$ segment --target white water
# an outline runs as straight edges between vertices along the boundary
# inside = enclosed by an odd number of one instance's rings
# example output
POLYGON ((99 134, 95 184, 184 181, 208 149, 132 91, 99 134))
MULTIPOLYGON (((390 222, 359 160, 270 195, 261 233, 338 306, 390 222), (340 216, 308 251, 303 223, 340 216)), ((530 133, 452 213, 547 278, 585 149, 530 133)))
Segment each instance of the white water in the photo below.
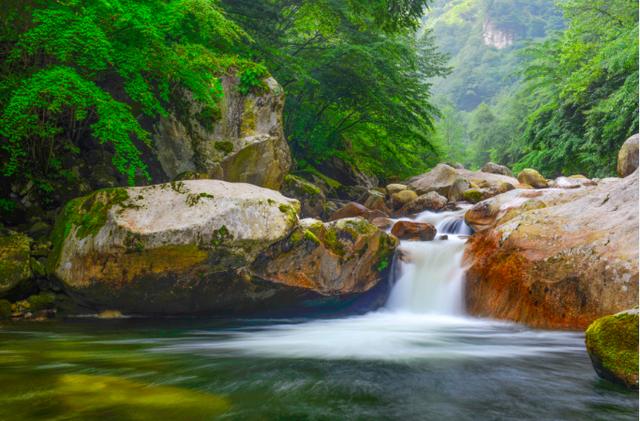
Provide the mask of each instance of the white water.
POLYGON ((220 332, 194 331, 192 340, 177 345, 162 347, 158 351, 211 353, 215 354, 232 352, 255 357, 285 358, 345 359, 406 361, 417 360, 499 358, 518 357, 557 352, 574 352, 582 349, 581 335, 564 332, 533 331, 515 324, 472 318, 465 315, 463 304, 464 272, 461 263, 467 235, 471 231, 461 220, 464 211, 439 213, 423 212, 414 219, 434 224, 438 230, 438 236, 446 234, 449 239, 426 242, 402 241, 399 252, 405 257, 398 259, 394 270, 397 279, 384 309, 362 316, 295 323, 290 321, 259 328, 244 328, 231 331, 221 338, 220 332), (215 340, 210 339, 213 333, 215 340))

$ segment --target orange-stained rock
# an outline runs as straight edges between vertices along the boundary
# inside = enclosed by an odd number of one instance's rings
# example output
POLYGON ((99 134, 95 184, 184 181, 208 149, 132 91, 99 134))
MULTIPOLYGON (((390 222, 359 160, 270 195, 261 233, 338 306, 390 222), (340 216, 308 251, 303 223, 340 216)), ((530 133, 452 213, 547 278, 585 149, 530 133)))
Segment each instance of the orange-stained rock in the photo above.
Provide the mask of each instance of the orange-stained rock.
POLYGON ((436 229, 432 224, 402 220, 395 223, 391 231, 391 233, 400 239, 409 240, 430 241, 434 239, 436 234, 436 229))
MULTIPOLYGON (((520 198, 520 206, 507 207, 508 199, 500 203, 480 203, 488 209, 481 224, 486 228, 470 237, 465 254, 465 262, 468 266, 465 298, 468 311, 473 315, 511 320, 538 327, 553 328, 582 329, 599 317, 636 306, 638 301, 638 171, 632 175, 595 186, 569 190, 553 189, 564 193, 547 193, 527 198, 518 197, 522 192, 510 192, 502 196, 513 195, 511 203, 520 198)), ((470 218, 465 219, 473 224, 483 218, 470 218)))

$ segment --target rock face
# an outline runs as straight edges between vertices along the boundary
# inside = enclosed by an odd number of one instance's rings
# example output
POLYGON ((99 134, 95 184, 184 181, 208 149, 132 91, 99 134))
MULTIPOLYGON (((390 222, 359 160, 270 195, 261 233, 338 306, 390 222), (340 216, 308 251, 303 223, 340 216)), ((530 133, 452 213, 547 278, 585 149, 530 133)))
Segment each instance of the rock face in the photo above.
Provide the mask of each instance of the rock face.
MULTIPOLYGON (((475 315, 506 319, 546 328, 584 328, 596 318, 635 306, 638 300, 638 171, 634 175, 596 186, 577 189, 554 189, 550 193, 529 197, 521 189, 494 198, 498 203, 481 202, 477 207, 485 207, 486 212, 464 217, 476 230, 483 229, 471 237, 465 253, 465 260, 468 266, 466 290, 466 302, 468 311, 475 315)), ((478 212, 476 207, 469 212, 478 212)))
POLYGON ((32 272, 30 264, 31 255, 30 250, 31 240, 26 235, 11 231, 0 232, 0 296, 16 287, 20 283, 27 280, 32 277, 32 272))
POLYGON ((625 177, 633 172, 638 168, 639 160, 639 135, 635 134, 626 140, 622 146, 618 154, 617 167, 617 172, 620 177, 625 177))
POLYGON ((284 103, 284 91, 273 78, 267 78, 265 82, 267 89, 266 93, 242 95, 237 91, 238 77, 228 76, 222 79, 224 95, 220 105, 220 114, 219 119, 204 113, 203 107, 186 94, 182 111, 176 111, 167 118, 162 118, 155 128, 153 137, 157 156, 163 170, 169 178, 174 179, 179 175, 186 172, 206 174, 207 178, 214 178, 237 182, 245 182, 274 189, 279 189, 291 165, 291 158, 289 149, 283 133, 282 118, 282 111, 284 103))
POLYGON ((401 220, 395 223, 392 228, 391 233, 400 239, 407 240, 430 241, 434 239, 436 234, 436 229, 432 224, 401 220))
POLYGON ((598 319, 591 324, 586 332, 585 341, 587 349, 595 370, 599 376, 610 381, 621 384, 629 388, 638 389, 638 333, 639 325, 638 308, 598 319))
MULTIPOLYGON (((307 273, 307 281, 295 281, 284 266, 282 275, 272 266, 263 264, 266 254, 277 260, 276 249, 285 254, 301 247, 312 247, 305 241, 297 241, 295 236, 300 230, 298 219, 299 203, 274 191, 243 183, 229 183, 217 180, 194 180, 153 186, 102 190, 70 202, 58 220, 54 232, 54 247, 49 260, 49 271, 63 282, 65 289, 81 303, 98 310, 119 310, 126 313, 160 314, 235 313, 261 312, 300 304, 305 300, 324 296, 326 289, 315 289, 325 284, 324 274, 307 273), (288 250, 283 244, 291 244, 288 250)), ((349 278, 366 272, 359 265, 361 254, 347 254, 348 246, 341 245, 347 236, 339 230, 331 230, 337 237, 332 246, 346 249, 335 274, 332 294, 339 296, 352 294, 358 280, 349 278), (341 291, 339 282, 345 282, 341 291)), ((362 252, 373 266, 389 256, 382 252, 374 256, 367 255, 361 243, 366 242, 373 251, 372 236, 382 243, 376 228, 365 222, 365 233, 353 238, 358 253, 362 252)), ((373 276, 368 274, 367 285, 371 286, 373 276)), ((312 236, 303 231, 302 239, 312 236)))
POLYGON ((518 180, 520 183, 528 185, 534 188, 544 188, 548 187, 548 182, 539 172, 534 169, 527 168, 522 170, 518 175, 518 180))
POLYGON ((508 167, 491 162, 487 162, 481 169, 482 172, 484 172, 503 175, 511 177, 513 177, 513 173, 512 172, 508 167))
POLYGON ((518 180, 512 177, 479 171, 471 171, 463 168, 459 169, 454 168, 446 164, 439 164, 430 171, 411 179, 408 186, 420 195, 434 191, 445 197, 450 201, 462 200, 464 192, 470 188, 474 188, 485 189, 487 197, 507 191, 514 188, 518 185, 518 180))

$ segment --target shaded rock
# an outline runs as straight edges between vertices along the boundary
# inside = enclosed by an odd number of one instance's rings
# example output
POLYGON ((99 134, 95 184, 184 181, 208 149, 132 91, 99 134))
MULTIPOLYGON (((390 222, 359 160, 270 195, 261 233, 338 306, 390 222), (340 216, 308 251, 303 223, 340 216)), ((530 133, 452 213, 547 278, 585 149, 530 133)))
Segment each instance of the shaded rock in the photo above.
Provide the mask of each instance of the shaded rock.
POLYGON ((403 184, 391 183, 393 184, 388 184, 386 187, 387 194, 390 196, 394 194, 395 193, 405 190, 407 190, 407 186, 403 184))
POLYGON ((320 188, 309 182, 299 177, 292 175, 286 175, 281 191, 283 195, 299 200, 301 204, 301 215, 304 217, 320 217, 324 212, 326 197, 320 188))
POLYGON ((476 188, 487 189, 488 194, 497 194, 508 189, 513 188, 518 184, 518 180, 512 177, 479 171, 472 171, 464 169, 457 169, 445 164, 439 164, 428 172, 411 179, 408 186, 419 194, 423 194, 434 191, 445 197, 450 201, 462 200, 464 192, 471 187, 476 188))
POLYGON ((518 175, 518 180, 520 183, 528 185, 534 188, 544 188, 548 187, 548 182, 539 172, 534 169, 527 168, 522 170, 518 175))
POLYGON ((395 223, 392 228, 391 233, 400 239, 405 240, 432 241, 435 237, 436 233, 436 229, 432 224, 401 220, 395 223))
POLYGON ((419 196, 415 199, 405 205, 400 209, 399 214, 404 215, 408 215, 422 212, 426 210, 437 211, 444 209, 447 204, 447 198, 434 191, 419 196))
POLYGON ((638 335, 639 325, 638 308, 616 314, 599 318, 590 325, 586 331, 585 339, 586 347, 596 372, 600 377, 629 388, 638 389, 638 335))
POLYGON ((252 287, 240 274, 269 246, 288 237, 298 222, 299 203, 274 191, 243 183, 229 183, 217 180, 193 180, 152 186, 101 190, 68 203, 57 221, 53 236, 53 249, 49 257, 49 270, 79 302, 98 310, 116 309, 130 313, 181 314, 246 309, 251 301, 261 301, 246 291, 252 287))
MULTIPOLYGON (((483 202, 478 205, 489 206, 481 225, 493 227, 476 233, 470 238, 465 253, 465 260, 468 267, 465 297, 468 311, 474 315, 512 320, 534 326, 549 328, 585 328, 596 318, 638 305, 638 179, 637 171, 633 176, 593 187, 578 189, 554 189, 552 195, 543 194, 530 203, 525 196, 517 207, 502 206, 498 198, 511 195, 518 197, 520 191, 516 190, 497 197, 498 203, 493 205, 483 202)), ((475 228, 473 218, 464 217, 475 228)))
POLYGON ((323 174, 328 174, 344 186, 358 186, 363 188, 366 190, 374 188, 378 185, 378 181, 376 177, 365 173, 359 169, 353 164, 346 161, 335 156, 333 156, 319 164, 318 168, 323 174))
POLYGON ((396 239, 361 218, 348 218, 326 223, 311 219, 304 219, 291 235, 288 242, 278 244, 269 250, 253 267, 253 272, 257 277, 275 283, 311 291, 326 296, 360 293, 372 290, 383 278, 383 272, 388 266, 398 243, 396 239))
POLYGON ((221 101, 219 115, 212 114, 196 101, 189 92, 184 92, 184 104, 180 104, 168 117, 160 119, 154 130, 153 138, 157 157, 164 172, 171 180, 184 173, 203 173, 208 177, 237 182, 246 182, 275 189, 279 189, 291 165, 290 152, 283 133, 282 120, 282 111, 284 104, 284 91, 272 77, 265 79, 266 92, 258 94, 241 95, 237 88, 239 81, 236 75, 222 76, 224 95, 221 101))
POLYGON ((375 190, 369 190, 367 200, 364 202, 364 206, 372 210, 377 210, 389 216, 391 213, 390 209, 387 206, 385 199, 385 194, 375 190))
POLYGON ((633 173, 638 168, 639 160, 639 135, 635 134, 627 139, 623 144, 619 151, 617 159, 617 172, 620 177, 625 177, 633 173))
POLYGON ((513 173, 512 172, 508 167, 491 162, 487 162, 482 168, 481 171, 483 172, 503 175, 511 177, 513 177, 513 173))
POLYGON ((415 200, 418 196, 416 192, 411 190, 402 190, 391 195, 391 201, 394 209, 402 208, 401 207, 415 200))
POLYGON ((22 283, 28 280, 32 277, 31 263, 31 239, 25 235, 12 231, 0 232, 0 296, 2 296, 22 283))
POLYGON ((372 220, 378 217, 387 217, 388 215, 378 210, 373 210, 369 209, 365 206, 354 202, 350 202, 345 205, 332 213, 329 219, 332 221, 345 218, 362 217, 368 220, 372 220))

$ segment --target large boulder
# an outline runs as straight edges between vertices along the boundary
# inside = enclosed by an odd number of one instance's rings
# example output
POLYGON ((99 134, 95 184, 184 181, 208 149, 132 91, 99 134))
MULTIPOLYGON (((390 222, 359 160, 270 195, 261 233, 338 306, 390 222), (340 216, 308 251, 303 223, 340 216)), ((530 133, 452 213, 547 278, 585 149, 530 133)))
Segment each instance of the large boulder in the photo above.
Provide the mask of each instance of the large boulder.
MULTIPOLYGON (((467 216, 466 220, 475 228, 485 227, 470 238, 465 254, 467 267, 466 300, 468 311, 474 315, 506 319, 546 328, 584 328, 596 318, 635 306, 638 300, 638 171, 631 176, 595 186, 572 190, 555 189, 555 196, 545 202, 544 196, 513 198, 512 205, 495 205, 480 224, 467 216)), ((505 195, 521 195, 520 190, 505 195)))
POLYGON ((274 189, 279 189, 291 165, 290 151, 283 132, 282 111, 284 104, 284 91, 272 77, 266 78, 264 82, 266 89, 262 92, 242 95, 237 88, 239 81, 237 76, 224 76, 222 80, 224 95, 221 101, 219 115, 209 113, 189 93, 184 94, 184 103, 176 107, 168 117, 162 118, 156 126, 153 135, 157 158, 164 172, 171 180, 184 173, 201 173, 207 177, 236 182, 245 182, 274 189))
POLYGON ((397 244, 397 240, 361 218, 348 218, 325 223, 314 219, 303 219, 287 241, 278 243, 262 256, 253 268, 255 275, 264 280, 293 287, 311 290, 326 296, 331 296, 366 292, 375 287, 382 279, 386 269, 390 263, 397 244))
POLYGON ((627 139, 619 150, 617 161, 617 172, 620 177, 625 177, 633 173, 638 168, 639 162, 639 142, 640 136, 636 134, 627 139))
POLYGON ((482 172, 484 172, 503 175, 511 177, 513 177, 513 174, 511 170, 507 167, 503 165, 498 164, 491 162, 487 162, 481 169, 482 172))
POLYGON ((586 331, 585 338, 586 347, 596 372, 600 377, 636 390, 638 386, 638 357, 639 323, 638 308, 613 315, 602 317, 593 322, 586 331))
POLYGON ((23 234, 12 231, 0 231, 0 297, 18 286, 18 285, 32 277, 31 262, 31 239, 23 234))
POLYGON ((434 191, 447 198, 451 201, 463 200, 464 192, 470 188, 478 188, 485 189, 488 196, 499 194, 514 188, 518 185, 518 180, 512 177, 480 171, 472 171, 462 168, 454 168, 446 164, 441 163, 428 172, 411 179, 408 185, 411 189, 416 191, 420 195, 434 191))
MULTIPOLYGON (((283 265, 281 276, 269 262, 291 251, 304 255, 297 247, 312 248, 307 242, 296 241, 298 233, 302 232, 302 238, 312 238, 313 230, 308 234, 298 223, 299 202, 274 191, 243 183, 232 183, 216 180, 193 180, 143 187, 107 189, 74 200, 67 205, 57 221, 54 233, 54 248, 49 258, 49 270, 64 284, 66 291, 82 304, 97 310, 117 310, 128 313, 155 314, 187 314, 210 313, 218 314, 266 312, 306 305, 307 299, 318 304, 325 295, 326 272, 307 272, 305 283, 294 278, 283 265)), ((353 296, 358 280, 350 276, 361 276, 366 270, 358 266, 365 257, 371 265, 380 264, 367 253, 367 247, 374 249, 373 240, 384 241, 375 226, 358 220, 352 233, 349 227, 332 230, 326 237, 334 249, 344 247, 345 253, 335 273, 341 276, 335 282, 332 297, 353 296), (350 241, 359 244, 351 254, 346 244, 350 241), (344 289, 340 291, 339 282, 344 282, 344 289), (355 236, 348 242, 347 235, 355 236)), ((371 274, 364 282, 372 286, 371 274)), ((387 252, 377 255, 380 259, 387 258, 387 252)), ((307 269, 316 263, 308 262, 307 269)))
POLYGON ((548 182, 536 169, 526 168, 521 171, 518 175, 518 181, 522 184, 528 185, 536 189, 541 188, 545 188, 549 186, 548 182))

